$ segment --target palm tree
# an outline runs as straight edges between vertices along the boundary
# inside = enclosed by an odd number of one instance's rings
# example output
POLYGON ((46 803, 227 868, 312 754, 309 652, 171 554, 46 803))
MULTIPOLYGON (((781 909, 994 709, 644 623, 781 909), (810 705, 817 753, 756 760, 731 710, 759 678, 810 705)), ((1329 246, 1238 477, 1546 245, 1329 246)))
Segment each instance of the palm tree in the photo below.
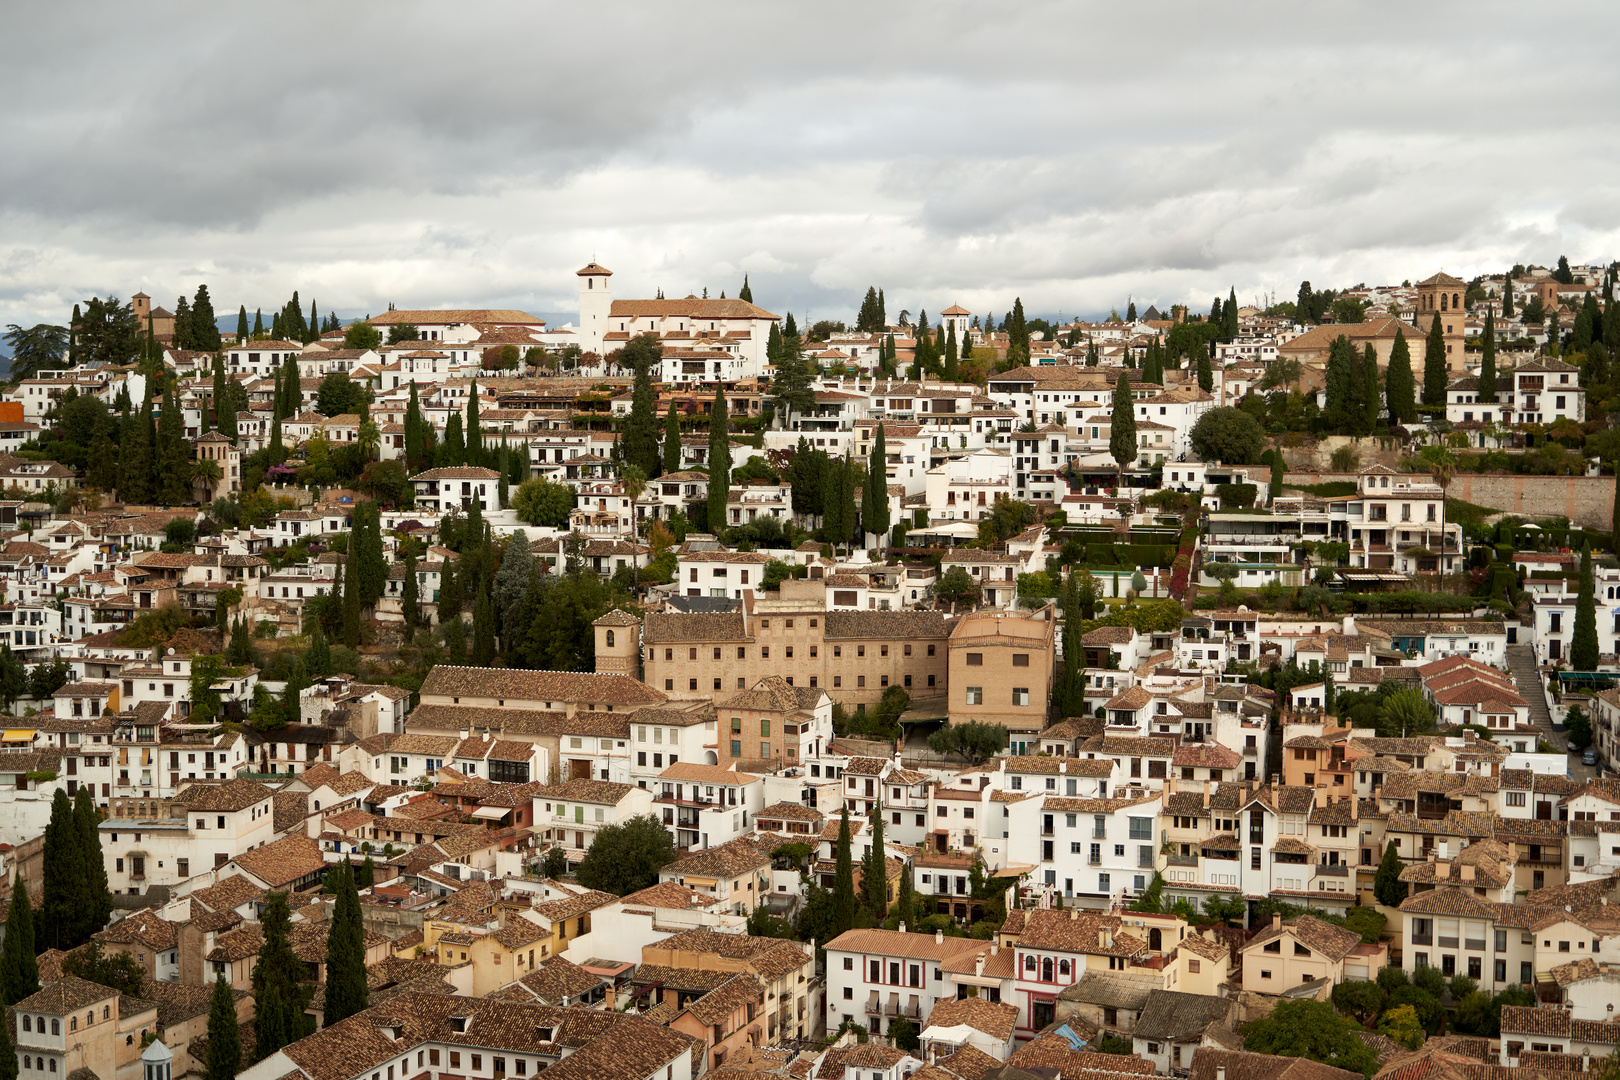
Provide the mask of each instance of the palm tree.
POLYGON ((191 479, 194 485, 200 483, 206 492, 206 497, 198 499, 204 503, 211 502, 214 496, 216 486, 223 481, 223 474, 219 461, 203 458, 193 462, 190 469, 191 479))
POLYGON ((380 431, 375 423, 368 420, 360 425, 358 433, 357 443, 364 455, 366 461, 374 460, 380 447, 380 431))
POLYGON ((633 504, 645 490, 648 480, 645 472, 639 465, 627 465, 621 471, 620 478, 633 504))

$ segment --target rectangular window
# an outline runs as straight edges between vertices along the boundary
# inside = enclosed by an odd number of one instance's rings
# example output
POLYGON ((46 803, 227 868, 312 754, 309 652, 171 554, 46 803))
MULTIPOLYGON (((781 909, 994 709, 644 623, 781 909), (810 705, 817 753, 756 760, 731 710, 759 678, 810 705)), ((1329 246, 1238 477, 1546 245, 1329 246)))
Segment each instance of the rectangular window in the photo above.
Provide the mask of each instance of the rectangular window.
POLYGON ((984 700, 983 691, 983 687, 969 686, 966 689, 965 704, 970 705, 982 705, 984 700))

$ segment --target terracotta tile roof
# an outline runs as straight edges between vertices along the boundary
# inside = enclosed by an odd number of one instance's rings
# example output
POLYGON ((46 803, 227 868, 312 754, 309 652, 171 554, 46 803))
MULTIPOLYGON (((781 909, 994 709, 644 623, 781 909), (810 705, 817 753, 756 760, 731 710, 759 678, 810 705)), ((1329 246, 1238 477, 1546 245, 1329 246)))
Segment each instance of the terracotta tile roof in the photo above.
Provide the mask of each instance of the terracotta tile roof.
POLYGON ((238 867, 262 881, 271 889, 283 888, 303 877, 324 870, 325 862, 318 844, 307 836, 292 835, 239 855, 233 861, 238 867))
POLYGON ((945 1028, 965 1025, 1003 1042, 1011 1039, 1019 1016, 1019 1008, 1009 1003, 994 1003, 982 998, 967 998, 959 1000, 942 1000, 935 1005, 929 1016, 924 1032, 933 1028, 945 1028))
POLYGON ((237 812, 272 798, 274 791, 263 784, 248 779, 236 778, 217 785, 194 784, 183 790, 176 798, 176 802, 183 803, 189 810, 211 812, 237 812))
POLYGON ((541 962, 537 969, 517 982, 535 999, 543 1003, 562 1006, 604 985, 603 979, 560 956, 552 956, 541 962))
POLYGON ((119 995, 119 991, 72 975, 64 975, 40 990, 16 1003, 15 1008, 36 1012, 54 1013, 59 1016, 74 1012, 94 1004, 119 995))
POLYGON ((1248 953, 1279 937, 1290 936, 1334 962, 1341 960, 1362 940, 1359 934, 1309 916, 1299 916, 1284 921, 1280 927, 1266 927, 1243 947, 1243 952, 1248 953))
POLYGON ((660 873, 680 877, 734 877, 770 865, 771 857, 762 852, 746 837, 739 837, 720 846, 690 853, 663 868, 660 873))
POLYGON ((1002 1063, 970 1044, 965 1044, 954 1053, 936 1061, 936 1065, 965 1080, 982 1080, 989 1073, 1000 1068, 1002 1063))
POLYGON ((419 693, 423 696, 441 696, 507 699, 517 701, 540 701, 624 705, 656 705, 666 701, 664 693, 628 676, 618 674, 459 667, 440 665, 430 671, 419 693))

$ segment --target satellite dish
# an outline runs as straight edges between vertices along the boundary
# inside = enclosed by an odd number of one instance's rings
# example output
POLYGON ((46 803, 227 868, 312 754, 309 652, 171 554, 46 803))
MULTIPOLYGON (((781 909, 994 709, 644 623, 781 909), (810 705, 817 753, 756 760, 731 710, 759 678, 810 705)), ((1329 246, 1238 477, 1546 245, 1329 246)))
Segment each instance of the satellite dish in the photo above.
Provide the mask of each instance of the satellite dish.
POLYGON ((172 647, 168 647, 167 654, 171 656, 175 654, 175 649, 172 647))

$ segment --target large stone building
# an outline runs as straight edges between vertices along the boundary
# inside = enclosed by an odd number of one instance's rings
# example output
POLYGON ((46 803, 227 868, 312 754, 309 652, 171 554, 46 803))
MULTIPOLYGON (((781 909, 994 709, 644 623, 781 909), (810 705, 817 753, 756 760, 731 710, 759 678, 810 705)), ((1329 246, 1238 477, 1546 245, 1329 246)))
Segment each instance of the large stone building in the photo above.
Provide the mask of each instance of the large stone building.
POLYGON ((670 363, 679 363, 678 379, 690 373, 692 381, 729 381, 761 375, 767 362, 765 352, 770 329, 779 317, 743 299, 712 299, 690 296, 679 299, 621 300, 612 298, 610 282, 612 272, 594 261, 578 271, 580 311, 579 344, 585 352, 606 356, 624 347, 632 338, 652 332, 665 347, 665 376, 668 380, 670 363))
POLYGON ((950 625, 943 613, 914 611, 827 611, 816 601, 795 599, 789 582, 783 582, 783 599, 746 601, 741 611, 722 613, 649 613, 642 636, 645 684, 675 700, 693 700, 746 689, 767 676, 781 676, 790 686, 825 690, 834 702, 852 710, 876 704, 888 686, 903 687, 913 699, 942 695, 946 685, 946 648, 950 625))
POLYGON ((1054 663, 1055 608, 1050 604, 1034 612, 978 611, 960 618, 951 631, 948 652, 949 721, 954 724, 978 721, 1005 725, 1011 733, 1014 753, 1023 753, 1021 743, 1030 742, 1045 725, 1054 663))

